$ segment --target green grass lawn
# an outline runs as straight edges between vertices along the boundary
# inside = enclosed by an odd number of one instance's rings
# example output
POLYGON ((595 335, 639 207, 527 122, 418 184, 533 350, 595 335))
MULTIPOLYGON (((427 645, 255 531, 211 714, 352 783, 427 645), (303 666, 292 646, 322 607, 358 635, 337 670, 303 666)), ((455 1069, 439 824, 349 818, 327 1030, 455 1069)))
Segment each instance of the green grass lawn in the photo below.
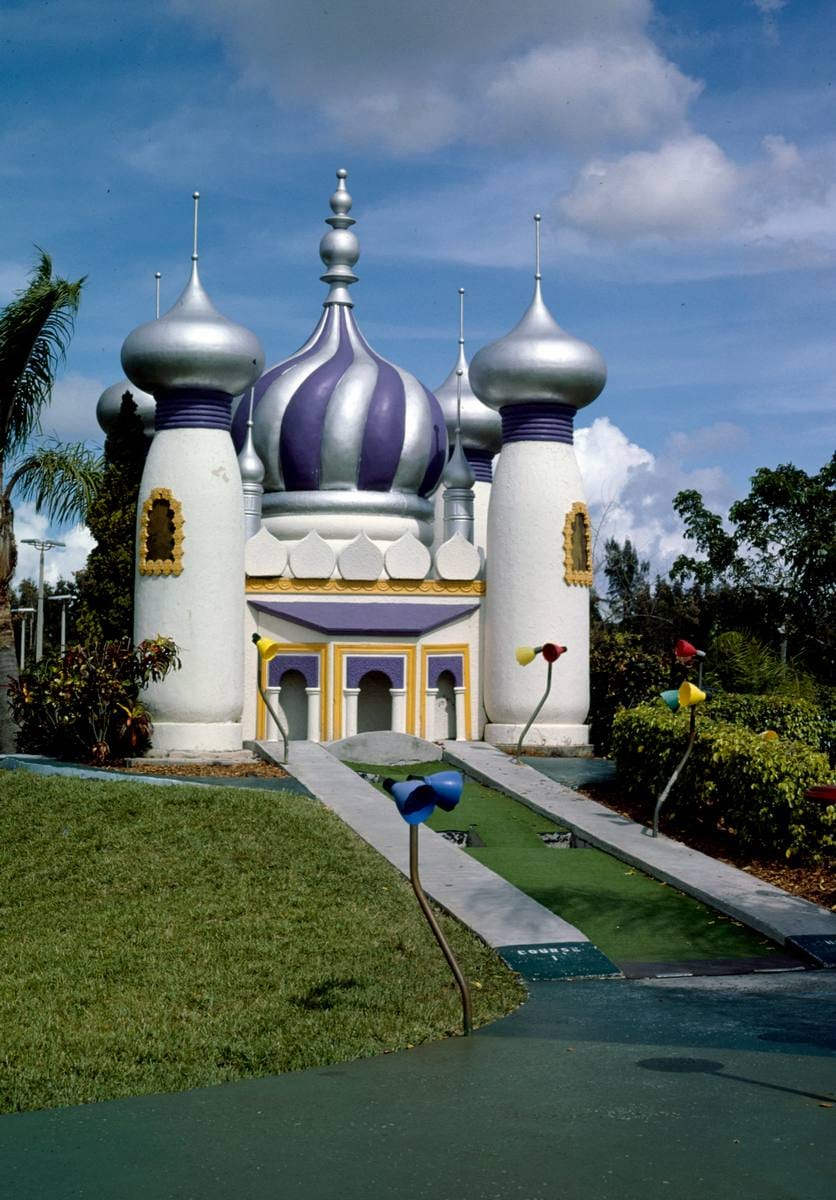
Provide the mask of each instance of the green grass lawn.
MULTIPOLYGON (((346 1060, 413 1045, 461 1029, 459 993, 404 879, 318 802, 296 794, 225 788, 189 788, 45 778, 19 771, 0 774, 0 1112, 183 1089, 346 1060)), ((454 920, 441 916, 442 925, 474 989, 475 1020, 481 1024, 514 1008, 523 998, 522 987, 491 951, 454 920)))
MULTIPOLYGON (((757 957, 774 953, 777 948, 767 939, 605 853, 592 849, 574 850, 550 848, 537 835, 560 827, 500 792, 467 779, 461 801, 452 814, 436 809, 427 824, 435 830, 474 828, 486 846, 465 851, 580 930, 617 964, 757 957)), ((360 769, 397 778, 431 773, 445 768, 445 763, 435 762, 402 767, 377 767, 353 764, 360 769)))

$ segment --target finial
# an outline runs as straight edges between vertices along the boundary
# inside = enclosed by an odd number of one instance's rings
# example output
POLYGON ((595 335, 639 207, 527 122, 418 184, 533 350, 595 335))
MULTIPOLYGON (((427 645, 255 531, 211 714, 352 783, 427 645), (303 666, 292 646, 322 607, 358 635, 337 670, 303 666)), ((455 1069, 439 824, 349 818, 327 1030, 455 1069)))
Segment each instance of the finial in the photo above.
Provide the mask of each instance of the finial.
POLYGON ((459 343, 460 347, 464 347, 464 301, 465 289, 461 286, 458 290, 459 296, 459 343))
POLYGON ((250 389, 248 415, 247 425, 250 430, 253 426, 254 389, 255 390, 253 385, 250 389))
POLYGON ((541 278, 541 214, 535 213, 533 218, 535 223, 535 280, 540 282, 541 278))
POLYGON ((160 290, 161 272, 157 271, 155 274, 155 318, 159 320, 160 312, 160 290))
POLYGON ((325 303, 353 305, 347 286, 357 281, 353 268, 360 254, 358 238, 350 229, 356 223, 348 214, 352 205, 352 198, 345 185, 348 172, 344 167, 336 171, 338 184, 329 201, 333 215, 325 219, 331 229, 321 239, 319 251, 327 270, 320 278, 332 286, 325 303))
POLYGON ((463 370, 459 367, 456 372, 457 378, 457 404, 456 427, 456 437, 460 439, 461 431, 461 412, 462 384, 463 370))
POLYGON ((194 190, 193 194, 194 208, 193 231, 193 244, 192 261, 196 262, 198 259, 198 214, 200 193, 194 190))

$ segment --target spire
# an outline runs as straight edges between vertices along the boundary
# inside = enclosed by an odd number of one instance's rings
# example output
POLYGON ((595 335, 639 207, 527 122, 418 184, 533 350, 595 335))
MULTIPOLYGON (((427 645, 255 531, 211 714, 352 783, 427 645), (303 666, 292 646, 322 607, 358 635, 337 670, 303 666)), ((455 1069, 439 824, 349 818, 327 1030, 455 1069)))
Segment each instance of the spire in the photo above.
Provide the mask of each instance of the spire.
POLYGON ((241 474, 245 520, 245 534, 247 538, 254 536, 261 529, 261 520, 264 470, 264 466, 255 449, 252 432, 253 422, 254 386, 249 390, 247 429, 244 444, 238 455, 238 461, 241 474))
POLYGON ((319 250, 320 256, 327 270, 320 278, 332 286, 324 304, 343 304, 352 306, 353 302, 347 288, 359 279, 352 270, 359 257, 360 251, 358 238, 350 229, 356 223, 348 214, 352 206, 352 198, 345 184, 348 172, 344 167, 337 170, 337 187, 330 199, 330 206, 334 215, 325 219, 332 229, 321 238, 319 250))
POLYGON ((443 523, 445 543, 458 533, 471 543, 474 539, 474 491, 475 475, 462 447, 461 438, 461 393, 463 370, 457 369, 457 416, 453 451, 444 471, 443 523))

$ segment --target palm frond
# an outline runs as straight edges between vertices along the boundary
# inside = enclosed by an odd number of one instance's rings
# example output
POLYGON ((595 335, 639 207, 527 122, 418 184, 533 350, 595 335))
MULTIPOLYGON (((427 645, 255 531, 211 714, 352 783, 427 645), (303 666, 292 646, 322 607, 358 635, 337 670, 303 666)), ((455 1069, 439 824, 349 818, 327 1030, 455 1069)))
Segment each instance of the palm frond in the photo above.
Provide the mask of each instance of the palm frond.
POLYGON ((62 523, 72 520, 85 520, 101 483, 104 464, 102 458, 83 443, 64 444, 53 440, 37 447, 13 469, 9 476, 6 492, 10 496, 14 490, 21 499, 33 501, 37 511, 45 510, 51 520, 62 523))
POLYGON ((40 256, 30 277, 29 285, 0 312, 0 449, 7 454, 20 447, 37 427, 41 410, 49 401, 57 368, 63 360, 71 337, 84 279, 71 282, 53 276, 51 259, 44 251, 39 251, 40 256))

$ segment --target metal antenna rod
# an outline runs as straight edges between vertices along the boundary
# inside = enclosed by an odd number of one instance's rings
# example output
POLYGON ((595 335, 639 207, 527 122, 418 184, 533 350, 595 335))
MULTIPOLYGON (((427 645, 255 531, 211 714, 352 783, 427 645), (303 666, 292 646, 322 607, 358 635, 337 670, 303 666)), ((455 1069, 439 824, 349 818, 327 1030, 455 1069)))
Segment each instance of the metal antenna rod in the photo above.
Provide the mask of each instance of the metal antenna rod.
POLYGON ((459 439, 461 435, 461 403, 462 383, 463 369, 457 368, 457 404, 456 427, 456 435, 459 439))
POLYGON ((198 226, 199 204, 200 193, 196 190, 193 194, 194 208, 193 237, 193 244, 192 261, 198 261, 198 226))
POLYGON ((464 301, 465 289, 461 286, 458 290, 459 296, 459 336, 458 341, 460 346, 464 346, 464 301))
POLYGON ((160 290, 161 272, 157 271, 155 274, 155 318, 159 320, 160 312, 160 290))
POLYGON ((535 280, 540 281, 542 277, 541 272, 541 214, 537 213, 533 217, 535 224, 535 280))

